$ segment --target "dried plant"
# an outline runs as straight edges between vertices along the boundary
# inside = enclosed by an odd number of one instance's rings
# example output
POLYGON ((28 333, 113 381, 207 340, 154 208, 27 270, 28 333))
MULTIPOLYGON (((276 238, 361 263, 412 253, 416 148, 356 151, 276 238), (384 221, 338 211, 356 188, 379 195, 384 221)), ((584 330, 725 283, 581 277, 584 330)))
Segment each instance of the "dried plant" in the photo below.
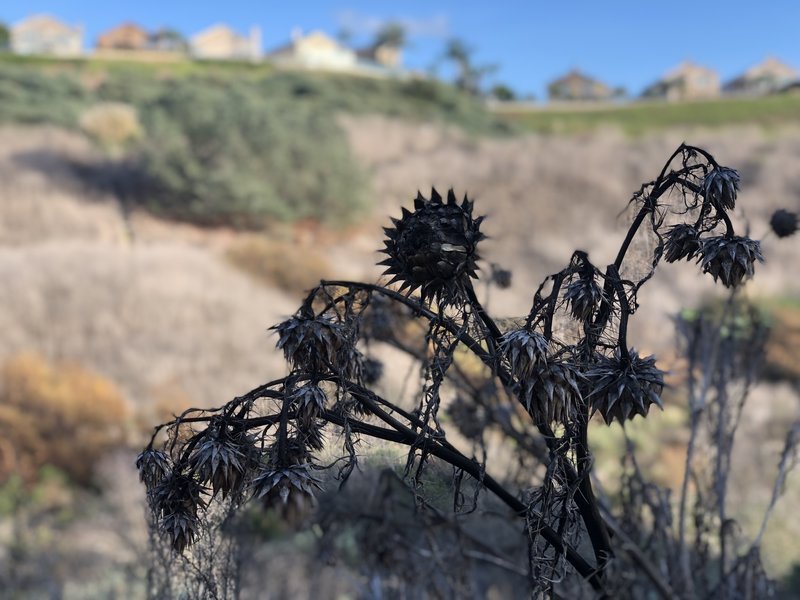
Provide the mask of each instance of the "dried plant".
MULTIPOLYGON (((346 281, 323 281, 308 294, 296 314, 274 328, 288 365, 288 375, 256 388, 216 409, 191 409, 157 429, 139 461, 155 521, 177 552, 183 552, 205 527, 204 514, 219 502, 228 502, 232 511, 253 499, 277 508, 286 519, 301 524, 314 505, 314 494, 324 483, 323 471, 331 471, 343 482, 354 471, 364 439, 380 440, 408 447, 404 476, 421 506, 427 507, 423 480, 432 459, 453 466, 455 511, 475 510, 462 489, 468 477, 503 503, 524 523, 529 551, 528 570, 531 593, 548 595, 560 584, 602 598, 621 597, 617 569, 631 557, 651 589, 670 599, 681 592, 665 582, 665 573, 597 499, 591 475, 593 460, 588 443, 590 418, 599 411, 605 423, 624 423, 662 404, 663 374, 653 357, 641 358, 627 341, 628 322, 637 309, 638 290, 654 275, 660 261, 696 260, 705 272, 735 290, 754 274, 755 263, 763 260, 758 242, 736 235, 730 216, 740 186, 737 171, 719 165, 707 151, 683 144, 671 155, 656 178, 640 187, 629 203, 637 211, 613 263, 602 270, 590 262, 587 252, 577 250, 565 269, 546 278, 533 294, 531 312, 507 332, 488 313, 475 292, 481 217, 473 217, 473 201, 432 191, 430 199, 420 195, 386 231, 386 285, 346 281), (421 366, 422 380, 412 406, 380 395, 374 383, 381 373, 369 351, 378 340, 408 353, 421 366), (518 445, 519 469, 500 480, 494 477, 484 435, 491 427, 518 445), (439 416, 453 395, 453 421, 473 443, 472 454, 458 448, 439 416), (652 240, 643 272, 627 257, 633 241, 652 240), (406 336, 409 322, 425 323, 425 344, 415 344, 406 336), (464 366, 466 353, 483 366, 479 377, 464 366), (168 437, 164 450, 153 450, 159 431, 168 437), (337 460, 323 465, 322 450, 339 453, 337 460)), ((492 278, 500 287, 510 279, 495 266, 492 278)), ((687 547, 684 537, 670 534, 680 548, 687 547)))

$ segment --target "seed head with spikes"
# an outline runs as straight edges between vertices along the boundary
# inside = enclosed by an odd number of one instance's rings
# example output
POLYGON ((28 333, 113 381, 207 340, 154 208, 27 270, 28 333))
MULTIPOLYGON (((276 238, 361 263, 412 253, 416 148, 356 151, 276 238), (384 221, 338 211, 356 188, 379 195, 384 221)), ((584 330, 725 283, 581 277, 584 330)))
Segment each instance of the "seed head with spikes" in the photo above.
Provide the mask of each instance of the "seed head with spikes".
POLYGON ((401 282, 401 289, 410 291, 419 288, 424 301, 430 300, 443 304, 456 304, 464 300, 471 278, 477 277, 477 243, 485 237, 479 230, 483 217, 472 218, 473 203, 466 196, 459 205, 452 189, 448 192, 446 203, 434 188, 429 200, 418 194, 414 202, 414 213, 403 207, 401 219, 392 219, 393 226, 384 228, 387 237, 384 251, 389 257, 378 264, 388 267, 384 274, 393 276, 390 283, 401 282))

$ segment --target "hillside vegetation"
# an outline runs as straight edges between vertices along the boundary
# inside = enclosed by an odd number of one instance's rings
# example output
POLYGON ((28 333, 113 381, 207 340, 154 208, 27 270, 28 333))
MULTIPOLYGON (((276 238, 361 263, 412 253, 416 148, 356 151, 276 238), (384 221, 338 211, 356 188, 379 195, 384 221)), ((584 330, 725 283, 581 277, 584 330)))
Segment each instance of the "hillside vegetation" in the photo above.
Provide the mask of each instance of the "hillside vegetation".
POLYGON ((679 103, 643 102, 621 105, 582 106, 573 108, 563 106, 528 109, 509 107, 497 112, 510 123, 524 130, 550 134, 582 133, 602 127, 620 128, 629 135, 640 135, 647 132, 675 127, 712 127, 717 128, 734 125, 756 125, 766 128, 776 128, 790 124, 800 124, 800 95, 787 94, 758 98, 731 98, 679 103))
POLYGON ((341 113, 371 113, 447 123, 473 134, 502 134, 511 128, 490 115, 479 101, 443 84, 420 80, 387 80, 279 72, 257 65, 210 63, 203 68, 197 63, 133 64, 116 62, 19 60, 0 62, 0 122, 56 124, 67 128, 82 128, 108 153, 109 163, 93 167, 128 205, 143 205, 158 215, 205 225, 231 225, 238 228, 261 228, 270 220, 316 219, 335 224, 351 223, 370 208, 365 176, 354 160, 337 119, 341 113))

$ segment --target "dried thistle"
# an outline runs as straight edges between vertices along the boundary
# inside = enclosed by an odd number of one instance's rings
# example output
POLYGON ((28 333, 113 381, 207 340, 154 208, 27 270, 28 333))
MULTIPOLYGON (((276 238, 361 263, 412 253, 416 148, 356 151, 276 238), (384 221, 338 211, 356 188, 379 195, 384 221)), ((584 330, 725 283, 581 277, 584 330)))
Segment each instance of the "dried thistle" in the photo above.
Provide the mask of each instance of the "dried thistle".
POLYGON ((153 490, 149 497, 152 510, 157 520, 158 528, 161 532, 169 537, 171 545, 177 552, 181 552, 195 541, 199 525, 198 510, 206 506, 202 496, 204 488, 194 477, 178 472, 173 471, 160 482, 153 490))
POLYGON ((719 213, 734 209, 740 181, 740 176, 737 170, 725 167, 716 167, 705 175, 703 182, 703 193, 707 201, 713 205, 719 213))
POLYGON ((678 224, 671 227, 666 234, 666 239, 664 247, 666 262, 673 263, 682 260, 690 260, 694 258, 700 250, 700 238, 699 233, 694 226, 687 224, 678 224))
POLYGON ((770 220, 770 225, 774 233, 780 238, 791 236, 798 230, 798 217, 797 213, 793 213, 784 209, 780 209, 774 212, 770 220))
POLYGON ((651 405, 655 404, 663 408, 660 396, 664 386, 663 372, 655 366, 655 356, 640 358, 634 349, 625 352, 618 349, 613 357, 602 357, 586 372, 587 384, 590 391, 586 396, 590 403, 592 414, 599 411, 608 425, 616 420, 621 424, 637 415, 647 416, 651 405))
POLYGON ((311 427, 315 422, 321 411, 325 409, 327 398, 325 392, 317 385, 309 383, 298 388, 292 393, 291 398, 292 402, 296 405, 301 423, 305 428, 311 427))
POLYGON ((359 368, 352 360, 357 354, 346 329, 346 325, 330 317, 323 315, 309 317, 301 313, 273 327, 278 332, 279 338, 276 346, 283 351, 286 359, 294 368, 306 373, 315 374, 327 373, 333 371, 352 376, 359 368))
POLYGON ((138 455, 136 462, 136 466, 139 473, 140 480, 145 486, 149 493, 172 471, 172 464, 168 455, 162 451, 148 448, 138 455))
POLYGON ((257 459, 258 451, 253 437, 242 431, 234 431, 220 422, 212 426, 194 450, 189 460, 190 469, 201 482, 211 482, 213 497, 220 491, 224 499, 228 494, 240 492, 247 475, 257 459))
POLYGON ((715 282, 719 279, 725 286, 731 288, 736 287, 754 275, 754 261, 764 262, 759 242, 746 237, 725 235, 708 238, 701 241, 700 256, 700 262, 703 272, 711 274, 715 282))
POLYGON ((392 219, 393 226, 384 229, 387 236, 383 252, 388 254, 388 258, 378 263, 387 267, 385 274, 393 276, 390 283, 401 282, 401 289, 412 291, 419 287, 423 301, 433 301, 443 304, 453 304, 465 301, 467 288, 471 278, 477 277, 477 243, 485 237, 479 230, 483 217, 472 218, 473 203, 465 196, 461 204, 457 203, 453 189, 448 192, 446 204, 436 190, 432 190, 430 201, 419 194, 414 202, 414 213, 403 208, 401 219, 392 219))
POLYGON ((557 361, 553 360, 546 363, 540 363, 529 378, 525 382, 523 389, 523 398, 527 409, 536 423, 564 423, 574 418, 575 410, 581 400, 580 383, 583 377, 577 367, 568 361, 557 361))
POLYGON ((577 320, 584 322, 591 318, 602 300, 602 290, 592 275, 588 277, 582 276, 570 283, 567 287, 565 294, 565 298, 570 307, 570 314, 577 320))
POLYGON ((362 373, 361 373, 364 383, 371 385, 377 383, 383 375, 384 367, 383 363, 379 360, 371 358, 366 358, 362 364, 362 373))
POLYGON ((275 469, 267 469, 253 479, 253 497, 262 500, 266 508, 274 508, 278 510, 284 520, 295 526, 301 524, 315 504, 314 489, 321 490, 320 480, 312 476, 308 464, 299 464, 275 469))
POLYGON ((500 344, 500 350, 509 362, 512 374, 521 382, 529 378, 538 364, 546 362, 549 345, 548 341, 541 333, 524 328, 507 331, 502 337, 500 344))

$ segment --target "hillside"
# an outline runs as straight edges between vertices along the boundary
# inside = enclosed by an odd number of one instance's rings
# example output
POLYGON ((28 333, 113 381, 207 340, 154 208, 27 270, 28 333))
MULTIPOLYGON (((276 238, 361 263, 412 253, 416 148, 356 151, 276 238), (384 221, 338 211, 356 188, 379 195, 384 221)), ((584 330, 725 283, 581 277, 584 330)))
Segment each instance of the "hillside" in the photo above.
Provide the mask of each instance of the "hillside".
MULTIPOLYGON (((800 124, 765 130, 757 119, 732 127, 667 127, 636 131, 605 126, 621 118, 612 110, 602 127, 565 127, 569 135, 525 133, 525 127, 505 127, 479 104, 444 87, 417 82, 383 82, 256 72, 238 88, 243 104, 264 120, 249 121, 227 112, 219 129, 234 128, 235 133, 218 139, 210 123, 224 100, 225 68, 214 64, 205 73, 168 74, 169 86, 152 77, 99 71, 97 65, 75 64, 52 79, 30 78, 65 102, 54 108, 40 92, 30 94, 20 70, 0 83, 0 279, 13 284, 0 287, 0 364, 26 351, 50 361, 76 363, 114 383, 141 427, 130 431, 132 448, 165 409, 217 405, 285 372, 268 327, 292 314, 305 290, 322 276, 379 280, 380 228, 421 190, 454 188, 476 200, 476 213, 487 215, 481 265, 484 274, 494 262, 514 272, 509 290, 477 288, 492 314, 510 317, 528 312, 534 287, 547 274, 561 268, 575 248, 585 249, 598 266, 611 262, 631 215, 625 209, 632 193, 657 174, 665 158, 684 140, 708 148, 721 163, 741 169, 743 183, 735 220, 763 241, 766 260, 745 293, 795 315, 800 282, 791 276, 800 250, 797 236, 779 243, 769 232, 768 219, 776 208, 800 209, 796 167, 800 158, 800 124), (193 189, 201 200, 210 183, 219 184, 211 198, 225 200, 240 172, 221 183, 205 176, 241 166, 250 182, 240 198, 260 197, 259 179, 269 180, 278 203, 295 209, 295 197, 281 195, 301 178, 305 196, 325 191, 337 173, 325 170, 330 153, 345 158, 358 176, 348 183, 361 194, 358 212, 343 222, 327 222, 321 204, 309 204, 316 212, 283 216, 259 212, 258 222, 202 218, 179 202, 153 207, 148 187, 140 188, 136 165, 146 144, 162 149, 169 139, 182 150, 201 148, 214 158, 206 164, 189 152, 193 189), (125 147, 109 147, 80 126, 81 116, 97 104, 122 101, 135 108, 143 131, 125 147), (221 140, 234 145, 249 124, 248 142, 234 148, 191 146, 186 139, 221 140), (197 121, 184 120, 178 132, 165 116, 189 110, 196 109, 197 121), (208 98, 194 105, 184 100, 216 77, 208 98), (245 158, 272 145, 269 160, 248 162, 245 158), (312 125, 325 131, 325 142, 308 134, 312 125), (280 162, 294 151, 296 162, 280 162)), ((107 597, 140 567, 147 538, 138 511, 142 492, 135 479, 129 447, 100 464, 98 480, 108 493, 67 518, 54 549, 74 597, 107 597)), ((756 389, 742 428, 734 490, 747 532, 758 526, 751 518, 768 502, 768 490, 752 483, 774 463, 781 437, 797 412, 796 382, 783 376, 756 389)), ((694 264, 668 265, 642 290, 631 336, 642 355, 657 352, 668 366, 674 365, 674 336, 668 319, 679 311, 722 296, 694 264)), ((799 491, 793 480, 768 532, 767 566, 779 577, 800 561, 796 540, 800 532, 791 512, 799 491)), ((680 391, 672 391, 667 413, 653 413, 646 431, 651 462, 675 465, 673 453, 685 422, 680 391)), ((401 389, 410 373, 391 355, 381 387, 389 394, 401 389)), ((339 187, 333 206, 345 206, 347 188, 339 187)), ((340 565, 336 580, 358 576, 340 565)), ((620 441, 597 438, 607 449, 620 441)))

